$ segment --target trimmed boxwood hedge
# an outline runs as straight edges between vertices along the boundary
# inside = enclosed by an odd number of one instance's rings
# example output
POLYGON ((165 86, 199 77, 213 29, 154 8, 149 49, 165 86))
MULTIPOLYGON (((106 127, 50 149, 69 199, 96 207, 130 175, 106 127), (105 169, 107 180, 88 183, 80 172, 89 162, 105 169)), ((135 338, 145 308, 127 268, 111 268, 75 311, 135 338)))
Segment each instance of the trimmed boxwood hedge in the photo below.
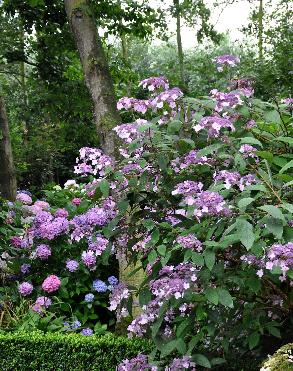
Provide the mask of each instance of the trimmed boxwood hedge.
POLYGON ((117 337, 113 335, 97 336, 90 336, 90 337, 74 334, 69 335, 57 333, 49 333, 34 332, 30 333, 14 333, 0 334, 0 371, 56 371, 81 371, 86 370, 97 371, 114 371, 116 367, 123 359, 135 357, 139 353, 148 353, 152 350, 150 343, 139 339, 128 339, 124 337, 117 337))

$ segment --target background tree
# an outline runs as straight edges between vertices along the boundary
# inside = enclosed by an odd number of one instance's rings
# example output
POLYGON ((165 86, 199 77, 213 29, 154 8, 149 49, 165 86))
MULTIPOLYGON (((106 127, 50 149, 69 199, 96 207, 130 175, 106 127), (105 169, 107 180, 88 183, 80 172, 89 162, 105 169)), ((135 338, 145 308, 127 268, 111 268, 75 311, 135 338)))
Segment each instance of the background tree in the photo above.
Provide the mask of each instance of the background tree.
POLYGON ((1 196, 8 199, 12 201, 15 199, 16 193, 16 179, 12 151, 10 139, 9 128, 6 112, 4 100, 0 95, 0 192, 1 196))

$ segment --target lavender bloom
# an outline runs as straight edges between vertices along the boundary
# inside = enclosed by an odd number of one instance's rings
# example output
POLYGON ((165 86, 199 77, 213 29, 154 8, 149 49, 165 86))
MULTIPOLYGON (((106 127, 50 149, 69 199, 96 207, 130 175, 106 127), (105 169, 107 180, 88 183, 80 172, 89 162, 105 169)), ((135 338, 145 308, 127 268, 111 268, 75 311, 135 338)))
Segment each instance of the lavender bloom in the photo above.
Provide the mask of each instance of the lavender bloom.
POLYGON ((82 330, 81 333, 83 336, 89 336, 93 335, 93 330, 89 328, 86 328, 82 330))
POLYGON ((224 67, 235 67, 240 61, 241 60, 237 57, 232 55, 220 55, 222 56, 218 56, 215 61, 216 61, 217 65, 217 70, 220 72, 224 70, 224 67))
POLYGON ((237 90, 242 94, 247 97, 251 97, 254 93, 253 85, 253 81, 250 79, 233 79, 231 82, 230 86, 232 90, 237 90))
POLYGON ((248 144, 244 144, 240 147, 239 152, 242 153, 244 158, 255 158, 257 161, 258 157, 255 153, 257 150, 258 149, 248 144))
POLYGON ((169 366, 165 368, 165 371, 185 371, 183 370, 195 371, 196 369, 196 365, 192 360, 190 356, 185 356, 181 358, 175 358, 169 366))
POLYGON ((66 263, 66 268, 71 272, 75 272, 79 267, 79 263, 77 261, 73 260, 68 260, 66 263))
POLYGON ((47 309, 52 305, 52 300, 48 297, 45 296, 41 296, 37 298, 35 303, 47 309))
POLYGON ((79 320, 75 320, 72 325, 71 327, 74 331, 75 330, 81 327, 81 322, 79 320))
POLYGON ((206 214, 214 216, 214 215, 229 214, 229 209, 225 208, 224 209, 225 202, 223 198, 220 194, 216 192, 205 191, 197 195, 199 196, 195 199, 194 200, 194 204, 196 207, 194 214, 195 216, 200 217, 206 214))
POLYGON ((282 103, 283 103, 289 106, 292 105, 293 105, 293 98, 287 98, 283 100, 282 99, 282 103))
POLYGON ((22 203, 23 204, 29 205, 32 204, 32 199, 29 194, 28 194, 23 191, 19 191, 16 196, 16 200, 22 203))
POLYGON ((28 282, 24 282, 22 283, 18 286, 18 290, 21 295, 24 296, 28 296, 32 293, 33 289, 33 285, 28 282))
POLYGON ((129 314, 127 309, 126 302, 129 298, 130 296, 130 292, 126 284, 122 283, 117 284, 119 285, 114 286, 114 287, 109 297, 110 308, 107 308, 111 311, 116 311, 116 315, 118 323, 120 321, 122 317, 127 317, 129 314))
POLYGON ((119 110, 123 109, 127 110, 131 109, 135 111, 140 113, 145 114, 148 109, 150 106, 150 102, 147 100, 142 100, 134 98, 124 97, 123 97, 118 101, 117 105, 117 109, 119 110))
POLYGON ((94 298, 94 294, 90 293, 85 295, 85 299, 84 300, 89 303, 93 302, 94 298))
POLYGON ((106 168, 113 168, 116 162, 111 157, 106 155, 100 150, 96 148, 84 147, 79 150, 79 158, 76 159, 77 164, 75 167, 75 174, 86 175, 90 174, 95 175, 104 176, 106 168))
POLYGON ((93 282, 93 289, 98 292, 101 293, 102 293, 106 292, 108 288, 105 282, 101 280, 98 279, 93 282))
POLYGON ((237 172, 231 172, 224 170, 223 170, 219 172, 214 174, 214 179, 216 182, 219 181, 224 181, 225 187, 226 189, 230 189, 232 186, 237 185, 238 185, 241 175, 237 172))
POLYGON ((86 251, 85 250, 82 254, 82 260, 83 262, 88 268, 93 269, 95 268, 96 261, 96 257, 94 252, 90 250, 86 251))
POLYGON ((22 238, 18 236, 12 236, 10 239, 10 243, 15 247, 23 247, 21 246, 22 244, 22 238))
POLYGON ((90 250, 94 251, 96 255, 101 255, 105 249, 106 249, 109 242, 109 240, 103 237, 102 236, 101 234, 97 234, 95 238, 91 237, 90 238, 88 244, 89 250, 90 250))
POLYGON ((23 274, 25 274, 29 273, 31 266, 30 264, 25 263, 21 265, 20 269, 23 274))
POLYGON ((128 359, 121 361, 123 362, 118 365, 118 367, 117 371, 156 371, 159 369, 155 366, 153 366, 148 363, 148 359, 146 355, 142 354, 140 354, 134 358, 129 360, 128 359))
POLYGON ((184 182, 177 184, 176 188, 172 191, 172 195, 182 195, 187 196, 196 194, 201 192, 203 187, 203 184, 200 182, 188 181, 184 181, 184 182))
POLYGON ((109 276, 107 280, 111 286, 115 286, 119 283, 118 279, 114 276, 109 276))
POLYGON ((47 260, 51 254, 51 250, 49 246, 44 244, 38 245, 35 251, 35 257, 36 257, 42 260, 47 260))
POLYGON ((249 122, 248 120, 244 126, 244 128, 248 130, 253 128, 256 124, 256 122, 252 119, 249 120, 249 122))
POLYGON ((198 132, 204 129, 208 130, 208 136, 211 137, 218 137, 220 134, 220 130, 224 128, 227 128, 231 130, 231 131, 235 131, 235 128, 232 122, 227 118, 223 118, 215 116, 205 116, 207 117, 203 117, 199 123, 192 128, 197 132, 198 132))
POLYGON ((69 229, 69 223, 67 219, 62 217, 58 217, 53 220, 47 221, 37 226, 36 227, 34 231, 35 236, 45 239, 52 240, 56 238, 58 236, 62 234, 68 233, 69 229))
POLYGON ((150 77, 141 81, 139 85, 140 87, 141 85, 144 89, 148 88, 149 91, 152 92, 157 89, 163 88, 161 89, 165 90, 169 89, 169 83, 166 77, 162 76, 158 76, 160 77, 150 77))
POLYGON ((227 93, 221 92, 214 88, 211 92, 212 97, 215 101, 216 102, 215 111, 220 112, 224 110, 225 109, 232 109, 243 103, 243 101, 242 101, 239 93, 235 93, 233 92, 227 93))
POLYGON ((67 210, 63 208, 58 208, 60 209, 57 209, 55 213, 55 217, 68 218, 69 214, 67 210))
POLYGON ((177 100, 183 96, 183 95, 182 91, 178 88, 172 88, 174 89, 167 90, 161 93, 152 100, 151 104, 153 108, 163 108, 165 103, 172 109, 176 108, 176 100, 177 100))
POLYGON ((190 166, 195 165, 200 165, 209 164, 209 160, 206 156, 198 157, 198 152, 200 151, 195 150, 191 150, 190 152, 183 156, 177 158, 171 162, 171 166, 176 173, 180 172, 180 171, 184 170, 190 166))
POLYGON ((194 250, 200 252, 202 251, 202 244, 193 234, 189 234, 185 236, 179 236, 176 238, 176 242, 185 248, 194 250))
POLYGON ((118 126, 116 126, 113 130, 117 133, 118 137, 122 139, 123 141, 127 143, 131 143, 133 141, 139 139, 137 138, 142 138, 142 133, 139 132, 139 126, 140 126, 147 123, 149 121, 142 119, 137 119, 134 123, 126 124, 122 124, 118 126))

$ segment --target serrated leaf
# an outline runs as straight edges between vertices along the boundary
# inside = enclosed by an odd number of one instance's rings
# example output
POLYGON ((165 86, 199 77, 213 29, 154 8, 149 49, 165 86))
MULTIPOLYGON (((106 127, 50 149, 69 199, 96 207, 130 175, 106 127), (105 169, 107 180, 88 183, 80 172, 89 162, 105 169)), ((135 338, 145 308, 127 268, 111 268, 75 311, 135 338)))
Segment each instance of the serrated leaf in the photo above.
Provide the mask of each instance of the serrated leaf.
POLYGON ((208 368, 211 368, 211 364, 206 356, 205 356, 201 354, 194 354, 194 356, 192 357, 195 362, 200 366, 208 368))
POLYGON ((242 143, 251 144, 258 145, 262 148, 263 146, 261 142, 255 138, 253 137, 243 137, 245 138, 241 138, 241 145, 242 143))
POLYGON ((269 333, 278 338, 281 338, 281 334, 279 329, 273 326, 268 326, 268 329, 269 333))
POLYGON ((167 132, 168 134, 172 134, 176 133, 181 129, 182 125, 183 125, 181 121, 177 120, 172 120, 174 121, 169 122, 167 128, 167 132))
POLYGON ((239 200, 237 204, 239 208, 244 210, 246 207, 254 201, 254 198, 248 197, 246 198, 242 198, 244 199, 239 200))
POLYGON ((293 138, 289 137, 279 137, 275 139, 277 139, 277 140, 282 142, 287 143, 291 146, 293 146, 293 138))
POLYGON ((159 245, 157 248, 158 253, 162 256, 165 256, 166 252, 166 245, 159 245))
POLYGON ((229 292, 225 289, 221 288, 217 288, 219 300, 219 303, 223 305, 228 307, 233 308, 233 299, 229 292))
POLYGON ((269 217, 271 218, 266 218, 265 223, 268 230, 279 239, 281 239, 283 234, 283 222, 279 219, 273 218, 269 217))
POLYGON ((211 270, 212 270, 213 267, 215 263, 215 253, 211 250, 205 250, 203 254, 204 256, 205 263, 208 269, 211 270))
POLYGON ((160 237, 160 232, 158 228, 157 228, 154 230, 153 231, 151 235, 151 241, 150 241, 152 245, 154 245, 159 241, 160 237))
POLYGON ((287 210, 291 213, 293 213, 293 204, 287 203, 283 203, 281 206, 287 210))
POLYGON ((253 231, 253 227, 247 220, 243 219, 238 219, 237 222, 237 229, 238 233, 237 233, 242 244, 249 250, 253 245, 255 238, 253 231))
POLYGON ((272 205, 265 205, 257 208, 266 212, 272 216, 277 219, 284 220, 285 220, 284 215, 283 215, 281 210, 278 208, 272 205))
POLYGON ((200 254, 196 252, 192 252, 191 257, 192 260, 195 265, 202 266, 204 265, 204 259, 202 255, 203 254, 200 254))
POLYGON ((279 111, 273 110, 268 111, 264 112, 264 117, 265 121, 267 121, 269 123, 280 123, 280 116, 278 112, 279 111))
POLYGON ((157 255, 156 251, 154 250, 152 250, 148 255, 148 260, 150 264, 152 264, 156 261, 157 255))
POLYGON ((218 292, 216 288, 206 288, 204 292, 205 296, 207 299, 207 300, 216 305, 218 305, 219 301, 219 299, 218 292))
POLYGON ((253 332, 253 333, 249 335, 248 340, 249 348, 250 350, 256 347, 259 343, 260 338, 260 334, 257 332, 253 332))

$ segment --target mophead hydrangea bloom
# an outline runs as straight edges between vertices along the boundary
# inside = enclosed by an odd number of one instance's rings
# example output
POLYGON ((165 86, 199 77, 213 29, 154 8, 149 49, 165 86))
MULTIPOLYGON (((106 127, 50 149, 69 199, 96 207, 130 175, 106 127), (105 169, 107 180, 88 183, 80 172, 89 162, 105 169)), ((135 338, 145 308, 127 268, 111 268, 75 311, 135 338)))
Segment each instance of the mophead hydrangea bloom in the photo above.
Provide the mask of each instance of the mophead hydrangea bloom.
POLYGON ((60 279, 55 275, 50 275, 43 281, 42 285, 42 289, 47 292, 50 293, 57 291, 60 287, 61 283, 60 279))
POLYGON ((31 283, 27 282, 25 282, 21 283, 18 287, 18 289, 19 293, 23 296, 28 296, 32 293, 33 289, 33 285, 31 283))

